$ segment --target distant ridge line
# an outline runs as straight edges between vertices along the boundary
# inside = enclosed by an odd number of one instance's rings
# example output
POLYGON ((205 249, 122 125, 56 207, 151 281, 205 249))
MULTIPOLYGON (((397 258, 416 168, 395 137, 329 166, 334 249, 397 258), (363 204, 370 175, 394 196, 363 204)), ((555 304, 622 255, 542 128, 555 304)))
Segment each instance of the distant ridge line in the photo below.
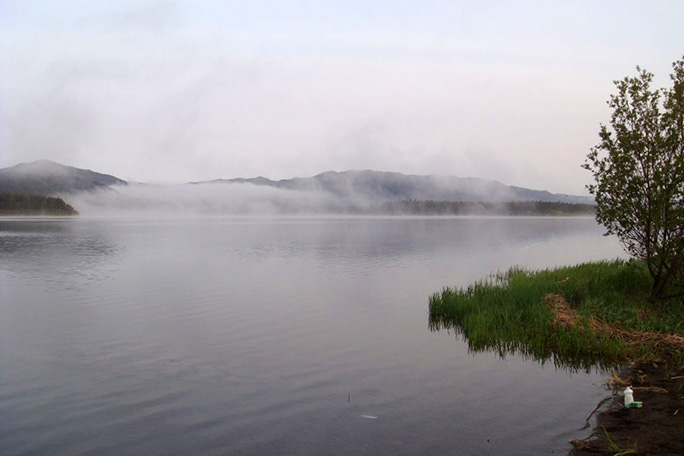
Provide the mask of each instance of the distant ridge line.
MULTIPOLYGON (((557 202, 579 204, 594 204, 592 197, 552 193, 546 190, 535 190, 517 186, 508 186, 498 181, 472 177, 457 177, 453 176, 404 174, 395 172, 367 170, 326 171, 310 177, 274 180, 261 176, 250 178, 215 179, 188 183, 193 185, 208 184, 247 184, 305 192, 321 192, 337 198, 342 202, 353 204, 361 200, 373 204, 389 201, 415 200, 426 201, 477 202, 489 203, 527 201, 557 202)), ((115 176, 64 165, 47 160, 40 160, 30 163, 22 163, 11 167, 0 169, 0 193, 24 193, 54 195, 74 193, 83 191, 106 190, 130 183, 115 176)))

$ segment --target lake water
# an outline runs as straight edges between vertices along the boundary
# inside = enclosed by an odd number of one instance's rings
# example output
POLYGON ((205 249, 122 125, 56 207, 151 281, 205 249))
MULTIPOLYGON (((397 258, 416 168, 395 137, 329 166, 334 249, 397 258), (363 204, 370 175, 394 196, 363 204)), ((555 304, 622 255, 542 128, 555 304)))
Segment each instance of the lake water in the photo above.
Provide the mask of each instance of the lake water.
POLYGON ((0 219, 0 455, 285 454, 367 454, 496 455, 568 453, 570 439, 586 437, 585 418, 606 394, 598 385, 601 373, 573 373, 513 356, 501 361, 495 354, 472 354, 454 333, 428 331, 427 298, 445 286, 462 285, 514 264, 537 268, 624 256, 615 238, 602 236, 602 228, 589 218, 232 218, 209 217, 180 219, 0 219))

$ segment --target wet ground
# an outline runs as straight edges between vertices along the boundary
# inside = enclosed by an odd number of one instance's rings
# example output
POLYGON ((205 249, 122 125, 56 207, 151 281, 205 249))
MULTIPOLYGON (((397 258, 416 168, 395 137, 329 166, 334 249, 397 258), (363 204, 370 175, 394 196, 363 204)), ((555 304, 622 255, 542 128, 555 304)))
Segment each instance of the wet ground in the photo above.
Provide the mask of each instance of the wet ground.
POLYGON ((633 386, 635 401, 643 402, 643 408, 628 409, 623 406, 623 396, 619 394, 610 399, 597 415, 595 428, 591 436, 586 440, 573 442, 575 447, 571 455, 624 454, 655 455, 684 455, 684 367, 674 367, 661 363, 636 365, 626 369, 620 374, 620 378, 633 386))

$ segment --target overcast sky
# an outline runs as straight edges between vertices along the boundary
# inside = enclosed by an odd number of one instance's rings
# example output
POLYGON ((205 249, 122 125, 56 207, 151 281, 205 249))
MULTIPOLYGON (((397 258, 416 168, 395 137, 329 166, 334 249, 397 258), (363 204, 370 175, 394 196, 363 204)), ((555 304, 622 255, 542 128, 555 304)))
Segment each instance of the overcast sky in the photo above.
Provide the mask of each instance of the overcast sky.
POLYGON ((150 1, 0 0, 0 168, 43 158, 143 182, 179 182, 261 175, 275 179, 310 176, 327 170, 368 169, 416 174, 436 174, 495 179, 504 183, 564 193, 585 194, 591 175, 580 168, 591 146, 597 143, 599 124, 610 119, 606 102, 613 89, 612 81, 634 73, 637 64, 656 74, 656 86, 667 86, 672 62, 684 55, 683 1, 386 1, 150 1))

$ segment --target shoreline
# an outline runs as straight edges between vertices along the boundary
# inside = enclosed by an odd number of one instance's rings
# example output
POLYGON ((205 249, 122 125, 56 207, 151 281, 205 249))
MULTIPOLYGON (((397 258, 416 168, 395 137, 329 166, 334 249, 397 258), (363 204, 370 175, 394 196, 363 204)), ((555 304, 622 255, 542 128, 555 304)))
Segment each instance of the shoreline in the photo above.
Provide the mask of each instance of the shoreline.
POLYGON ((596 262, 536 271, 513 268, 460 288, 445 288, 431 297, 429 302, 430 324, 432 329, 450 329, 463 336, 472 351, 496 351, 500 353, 521 353, 541 361, 552 361, 557 365, 584 369, 596 366, 609 370, 628 362, 633 364, 607 379, 606 385, 613 393, 598 403, 587 420, 594 416, 595 424, 589 436, 581 440, 571 440, 570 455, 588 455, 603 454, 684 455, 684 337, 681 327, 684 316, 682 301, 675 299, 654 305, 649 299, 651 280, 644 262, 616 260, 612 262, 596 262), (643 408, 624 408, 622 392, 628 384, 633 388, 635 401, 643 402, 643 408))
POLYGON ((569 442, 574 446, 568 454, 576 456, 629 454, 669 456, 668 455, 684 455, 684 366, 675 367, 662 362, 634 364, 623 370, 619 375, 608 380, 607 386, 612 390, 612 394, 596 415, 596 424, 590 435, 584 439, 569 442), (622 392, 627 385, 631 385, 634 392, 635 399, 644 403, 642 408, 630 409, 624 408, 622 392))

